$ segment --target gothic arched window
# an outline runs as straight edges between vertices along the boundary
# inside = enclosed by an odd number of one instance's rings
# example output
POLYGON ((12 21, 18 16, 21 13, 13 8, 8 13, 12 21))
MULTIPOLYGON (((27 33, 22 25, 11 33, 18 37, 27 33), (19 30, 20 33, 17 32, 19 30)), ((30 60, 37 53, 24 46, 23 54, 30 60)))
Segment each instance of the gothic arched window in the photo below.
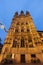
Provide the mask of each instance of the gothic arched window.
POLYGON ((17 43, 18 42, 14 40, 13 43, 13 47, 16 47, 17 43))
POLYGON ((25 47, 24 40, 23 36, 21 39, 21 47, 25 47))
POLYGON ((24 25, 24 22, 22 22, 21 25, 24 25))
POLYGON ((24 32, 24 29, 21 29, 21 32, 24 32))
POLYGON ((27 29, 27 32, 29 32, 29 29, 27 29))
POLYGON ((28 25, 28 22, 26 22, 26 25, 28 25))
POLYGON ((17 22, 17 25, 20 25, 20 22, 17 22))
POLYGON ((18 32, 18 29, 16 29, 15 32, 18 32))

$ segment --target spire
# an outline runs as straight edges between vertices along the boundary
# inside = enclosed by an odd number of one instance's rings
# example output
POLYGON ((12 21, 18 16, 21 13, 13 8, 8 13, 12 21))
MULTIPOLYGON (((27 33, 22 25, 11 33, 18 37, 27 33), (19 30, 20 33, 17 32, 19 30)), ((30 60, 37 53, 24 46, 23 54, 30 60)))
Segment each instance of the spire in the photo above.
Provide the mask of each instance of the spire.
POLYGON ((21 10, 21 14, 24 14, 23 10, 22 12, 21 10))
POLYGON ((26 16, 28 16, 29 15, 30 17, 30 14, 27 10, 26 12, 26 16))
POLYGON ((15 12, 15 13, 14 17, 18 17, 18 12, 15 12))
POLYGON ((24 12, 22 10, 20 13, 20 16, 24 16, 24 12))

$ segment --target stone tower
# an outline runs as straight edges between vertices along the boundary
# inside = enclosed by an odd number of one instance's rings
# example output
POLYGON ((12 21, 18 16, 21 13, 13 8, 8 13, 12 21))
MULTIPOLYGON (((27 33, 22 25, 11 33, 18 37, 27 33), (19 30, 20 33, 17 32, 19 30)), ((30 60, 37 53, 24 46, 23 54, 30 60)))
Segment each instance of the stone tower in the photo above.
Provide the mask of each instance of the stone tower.
POLYGON ((13 19, 12 20, 11 26, 10 27, 8 33, 4 42, 4 47, 3 45, 2 51, 0 57, 0 62, 5 59, 8 59, 9 58, 15 61, 17 62, 15 63, 21 63, 19 62, 23 63, 21 62, 25 63, 23 62, 29 63, 33 62, 38 63, 39 62, 43 62, 43 43, 40 37, 40 36, 37 31, 34 25, 33 20, 29 12, 27 10, 26 14, 26 16, 22 10, 19 16, 18 13, 19 12, 16 12, 13 19))

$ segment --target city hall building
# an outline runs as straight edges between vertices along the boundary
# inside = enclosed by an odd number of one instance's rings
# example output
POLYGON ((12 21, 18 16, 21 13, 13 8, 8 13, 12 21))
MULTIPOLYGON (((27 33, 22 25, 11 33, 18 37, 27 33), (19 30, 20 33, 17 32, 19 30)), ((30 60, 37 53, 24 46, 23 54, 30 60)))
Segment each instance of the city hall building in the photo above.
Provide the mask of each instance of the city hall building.
POLYGON ((23 11, 21 11, 19 16, 18 12, 16 12, 12 20, 10 27, 8 31, 8 33, 4 42, 4 43, 1 54, 0 55, 0 62, 5 59, 11 59, 17 63, 29 63, 33 62, 38 63, 43 62, 43 32, 39 31, 37 31, 35 26, 34 25, 33 19, 32 18, 29 12, 27 10, 25 15, 23 11))

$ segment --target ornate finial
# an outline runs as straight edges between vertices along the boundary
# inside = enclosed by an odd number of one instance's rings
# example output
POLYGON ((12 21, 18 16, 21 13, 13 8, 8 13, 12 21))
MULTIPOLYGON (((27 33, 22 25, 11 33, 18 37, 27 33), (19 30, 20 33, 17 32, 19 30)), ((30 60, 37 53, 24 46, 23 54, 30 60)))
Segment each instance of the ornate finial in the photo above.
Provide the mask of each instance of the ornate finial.
POLYGON ((21 14, 24 14, 23 10, 22 12, 21 10, 21 14))
POLYGON ((15 15, 18 15, 18 12, 15 12, 15 15))
POLYGON ((27 11, 26 10, 26 15, 30 15, 31 14, 27 11))
POLYGON ((18 17, 18 12, 15 12, 15 13, 14 17, 18 17))
POLYGON ((22 11, 21 10, 20 15, 23 15, 24 17, 24 12, 22 11))

